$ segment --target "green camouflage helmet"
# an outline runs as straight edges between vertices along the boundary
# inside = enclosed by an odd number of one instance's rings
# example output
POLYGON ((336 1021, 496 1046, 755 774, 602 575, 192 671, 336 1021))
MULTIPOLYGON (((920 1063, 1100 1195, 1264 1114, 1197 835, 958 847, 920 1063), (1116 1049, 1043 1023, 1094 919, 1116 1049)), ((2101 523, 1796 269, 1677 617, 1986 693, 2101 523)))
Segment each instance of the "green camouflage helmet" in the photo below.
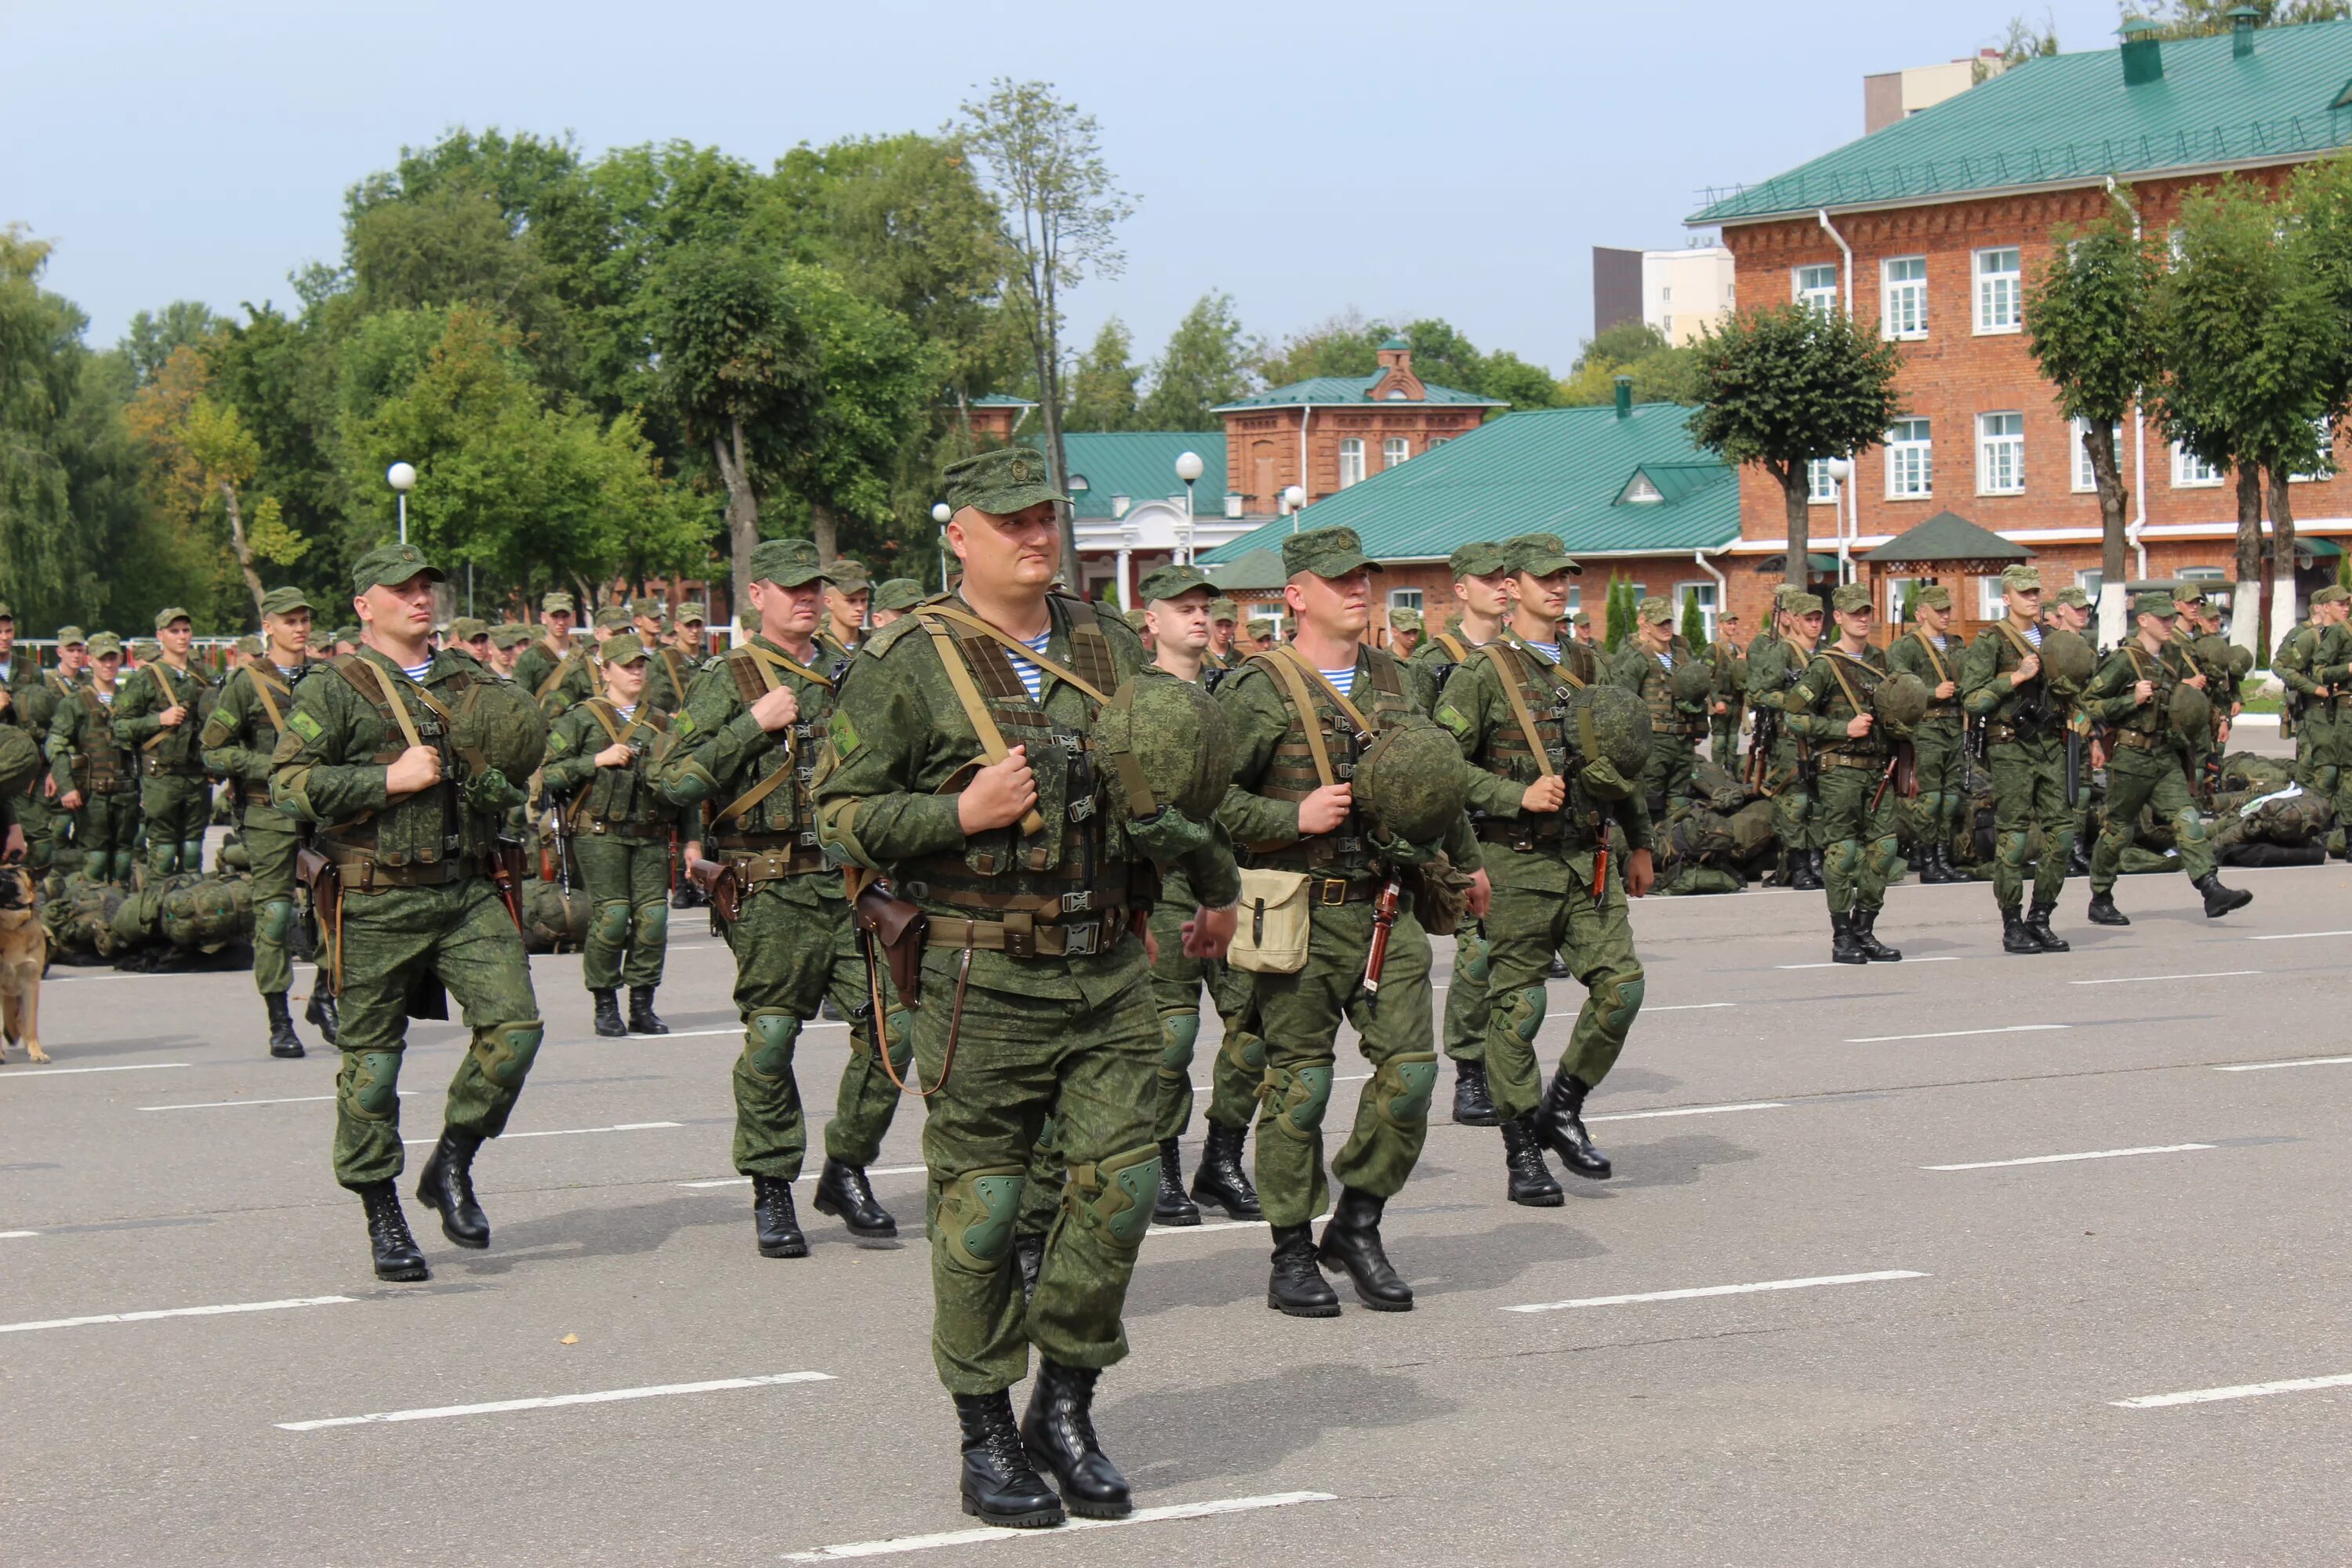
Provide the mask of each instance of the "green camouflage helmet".
POLYGON ((559 882, 533 879, 527 882, 523 889, 524 939, 528 952, 549 953, 580 950, 583 944, 593 917, 593 903, 583 888, 575 887, 566 893, 559 882))
POLYGON ((2090 680, 2096 668, 2097 655, 2089 641, 2074 631, 2062 628, 2044 630, 2039 653, 2052 689, 2064 696, 2077 693, 2090 680))
POLYGON ((497 770, 511 784, 522 785, 543 761, 549 731, 546 716, 530 694, 512 683, 477 679, 459 699, 453 718, 450 739, 474 771, 497 770))
POLYGON ((1565 717, 1567 743, 1579 760, 1580 784, 1592 795, 1606 801, 1627 798, 1638 786, 1648 766, 1652 746, 1652 729, 1648 706, 1638 695, 1614 685, 1592 685, 1578 690, 1570 701, 1565 717))
POLYGON ((157 933, 174 946, 215 952, 250 931, 252 922, 251 881, 246 877, 211 877, 183 875, 169 881, 162 896, 156 924, 157 933))
POLYGON ((2228 649, 2227 666, 2232 679, 2242 680, 2254 668, 2254 657, 2252 649, 2242 645, 2231 644, 2228 649))
POLYGON ((2168 718, 2172 732, 2182 740, 2201 743, 2210 738, 2212 731, 2212 707, 2204 689, 2183 683, 2175 685, 2168 700, 2168 718))
POLYGON ((44 764, 42 749, 25 727, 12 723, 0 726, 0 795, 13 795, 20 793, 26 783, 41 771, 44 764))
POLYGON ((1915 725, 1925 716, 1931 702, 1931 692, 1924 682, 1909 671, 1896 671, 1879 682, 1871 698, 1872 711, 1880 724, 1906 731, 1915 725))
POLYGON ((1715 682, 1715 672, 1711 664, 1702 658, 1685 653, 1678 658, 1669 679, 1669 690, 1677 706, 1693 709, 1703 705, 1711 694, 1715 682))
POLYGON ((1112 813, 1135 822, 1171 806, 1200 824, 1212 821, 1232 779, 1233 763, 1230 735, 1220 706, 1203 687, 1148 666, 1120 685, 1101 712, 1094 731, 1096 745, 1112 773, 1112 813))
POLYGON ((1386 835, 1415 846, 1441 839, 1466 805, 1468 773, 1458 742, 1435 722, 1414 712, 1382 731, 1355 768, 1351 782, 1353 800, 1386 835))
POLYGON ((2208 633, 2196 637, 2192 647, 2192 654, 2199 667, 2211 679, 2225 675, 2229 669, 2231 645, 2220 634, 2208 633))

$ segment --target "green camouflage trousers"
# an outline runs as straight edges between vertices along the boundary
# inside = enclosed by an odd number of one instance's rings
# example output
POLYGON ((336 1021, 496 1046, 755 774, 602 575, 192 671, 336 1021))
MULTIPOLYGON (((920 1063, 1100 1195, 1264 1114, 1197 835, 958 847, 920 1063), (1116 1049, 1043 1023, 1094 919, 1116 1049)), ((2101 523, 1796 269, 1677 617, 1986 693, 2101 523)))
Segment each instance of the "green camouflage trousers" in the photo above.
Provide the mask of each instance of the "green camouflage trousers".
POLYGON ((1895 824, 1895 799, 1891 784, 1873 807, 1884 776, 1883 763, 1878 767, 1824 766, 1815 783, 1815 818, 1825 847, 1823 879, 1829 910, 1833 913, 1874 912, 1883 907, 1888 879, 1900 852, 1895 824))
MULTIPOLYGON (((873 1163, 897 1108, 899 1093, 874 1049, 867 979, 837 875, 814 873, 761 884, 743 901, 739 919, 724 931, 738 964, 733 996, 746 1028, 746 1044, 732 1073, 737 1118, 733 1144, 734 1167, 741 1174, 795 1180, 801 1172, 808 1141, 793 1068, 797 1037, 828 995, 851 1024, 850 1051, 824 1139, 827 1155, 861 1168, 873 1163)), ((903 1074, 910 1051, 905 1011, 890 1006, 891 1064, 903 1074)))
POLYGON ((2307 789, 2333 795, 2333 788, 2321 781, 2320 769, 2335 766, 2337 721, 2316 699, 2305 699, 2302 717, 2296 721, 2294 782, 2307 789))
POLYGON ((1710 747, 1712 759, 1717 766, 1737 773, 1742 712, 1736 707, 1729 714, 1710 716, 1710 747))
POLYGON ((1456 952, 1444 1014, 1443 1045, 1445 1056, 1457 1062, 1483 1063, 1490 1011, 1488 986, 1491 946, 1481 922, 1462 925, 1456 934, 1456 952))
POLYGON ((448 1086, 445 1126, 494 1139, 503 1131, 543 1037, 521 937, 490 879, 472 878, 445 886, 344 894, 342 905, 343 964, 333 1163, 337 1181, 348 1189, 396 1177, 404 1168, 397 1088, 411 987, 424 979, 437 981, 457 1003, 472 1038, 448 1086))
POLYGON ((83 805, 71 816, 73 841, 82 853, 82 875, 91 879, 130 885, 134 863, 133 848, 141 819, 137 793, 126 791, 110 795, 86 795, 83 805))
POLYGON ((2352 829, 2352 716, 2320 720, 2320 733, 2309 787, 2326 796, 2334 805, 2339 823, 2352 829))
MULTIPOLYGON (((2032 831, 2038 827, 2042 837, 2042 853, 2031 874, 2036 905, 2054 905, 2063 891, 2073 845, 2075 815, 2063 799, 2063 738, 2053 736, 2035 740, 1991 743, 1987 749, 1995 802, 1995 854, 1992 884, 1998 905, 2006 913, 2019 910, 2028 878, 2032 831)), ((2114 816, 2111 771, 2110 816, 2114 816)))
POLYGON ((1591 899, 1592 852, 1570 858, 1573 876, 1565 895, 1519 887, 1496 886, 1486 921, 1492 943, 1489 994, 1495 1005, 1485 1047, 1489 1086, 1498 1116, 1510 1121, 1536 1110, 1545 1087, 1533 1046, 1548 1010, 1547 973, 1554 951, 1561 951, 1574 977, 1587 991, 1558 1066, 1590 1087, 1599 1085, 1617 1061, 1644 995, 1646 975, 1634 952, 1626 897, 1614 856, 1602 900, 1591 899))
POLYGON ((572 854, 593 910, 583 945, 583 983, 590 991, 609 990, 620 985, 657 987, 664 973, 668 909, 668 847, 666 840, 583 833, 571 837, 572 854))
POLYGON ((1959 721, 1930 718, 1915 727, 1913 740, 1917 793, 1903 813, 1907 836, 1914 845, 1950 845, 1961 824, 1968 805, 1963 785, 1965 731, 1959 721))
POLYGON ((297 837, 290 828, 258 823, 250 815, 240 826, 239 838, 248 856, 252 880, 254 974, 257 991, 263 995, 281 995, 290 989, 292 974, 288 943, 297 919, 295 890, 297 837))
MULTIPOLYGON (((1195 1094, 1191 1074, 1200 1025, 1200 996, 1204 984, 1215 998, 1226 967, 1221 962, 1188 957, 1182 951, 1181 926, 1197 910, 1163 903, 1154 908, 1150 926, 1160 954, 1150 972, 1153 998, 1162 1034, 1154 1137, 1162 1142, 1181 1136, 1190 1123, 1195 1094)), ((1254 1065, 1243 1061, 1241 1053, 1220 1049, 1211 1063, 1211 1098, 1205 1115, 1211 1122, 1234 1130, 1248 1127, 1263 1076, 1262 1051, 1254 1065)))
POLYGON ((1654 735, 1649 761, 1644 773, 1643 788, 1650 803, 1654 820, 1663 823, 1668 811, 1689 803, 1692 795, 1695 764, 1694 738, 1686 732, 1661 732, 1654 735))
POLYGON ((63 830, 67 818, 43 793, 47 773, 34 783, 32 792, 14 802, 16 817, 25 835, 26 865, 37 879, 53 864, 55 836, 63 830))
POLYGON ((1818 833, 1811 786, 1804 776, 1794 741, 1785 736, 1775 742, 1770 752, 1765 787, 1772 799, 1773 829, 1784 851, 1809 850, 1822 847, 1818 833))
POLYGON ((1391 937, 1376 1009, 1362 992, 1361 980, 1373 927, 1372 903, 1313 906, 1307 963, 1297 974, 1255 974, 1255 1021, 1267 1050, 1264 1098, 1258 1120, 1255 1177, 1266 1222, 1274 1226, 1303 1225, 1323 1212, 1328 1195, 1322 1126, 1336 1074, 1336 1036, 1343 1018, 1358 1028, 1360 1047, 1375 1070, 1360 1096, 1352 1131, 1331 1163, 1331 1171, 1343 1184, 1385 1199, 1402 1190, 1423 1149, 1437 1069, 1432 1026, 1431 948, 1426 933, 1409 911, 1401 913, 1391 937))
MULTIPOLYGON (((1026 1374, 1030 1344, 1055 1363, 1080 1368, 1108 1367, 1128 1352, 1120 1318, 1129 1279, 1151 1215, 1160 1161, 1150 1124, 1162 1036, 1145 985, 1146 969, 1139 943, 1134 945, 1131 983, 1117 988, 1104 1005, 970 987, 961 1019, 954 1070, 926 1104, 927 1222, 934 1296, 933 1355, 943 1384, 954 1394, 989 1394, 1006 1388, 1026 1374), (1008 1266, 1033 1157, 1051 1120, 1059 1209, 1049 1227, 1034 1299, 1024 1307, 1017 1270, 1008 1266)), ((914 1052, 927 1083, 940 1082, 954 1007, 956 953, 934 948, 926 954, 924 1005, 913 1014, 914 1052)))
POLYGON ((160 876, 184 870, 193 872, 201 870, 203 840, 210 818, 211 795, 208 780, 197 775, 169 774, 143 778, 140 793, 140 807, 146 829, 146 864, 151 872, 160 876))
POLYGON ((2105 826, 2093 849, 2090 880, 2094 894, 2110 893, 2119 875, 2122 855, 2134 839, 2143 807, 2152 806, 2158 817, 2172 827, 2182 869, 2193 882, 2215 871, 2215 861, 2200 813, 2175 754, 2168 751, 2151 753, 2118 746, 2109 760, 2105 826))

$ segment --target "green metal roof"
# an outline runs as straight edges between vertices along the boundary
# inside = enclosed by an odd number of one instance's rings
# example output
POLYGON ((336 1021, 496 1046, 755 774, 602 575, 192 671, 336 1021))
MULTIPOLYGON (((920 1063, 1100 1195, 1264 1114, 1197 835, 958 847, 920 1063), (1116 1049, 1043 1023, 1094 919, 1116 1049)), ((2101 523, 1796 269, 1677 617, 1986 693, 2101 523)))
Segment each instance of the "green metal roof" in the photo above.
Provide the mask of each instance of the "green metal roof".
POLYGON ((1203 567, 1221 593, 1279 590, 1286 585, 1288 574, 1276 550, 1260 547, 1230 560, 1205 563, 1203 567))
POLYGON ((970 400, 973 406, 1003 406, 1022 408, 1034 408, 1039 405, 1034 401, 1006 394, 998 393, 982 395, 970 400))
MULTIPOLYGON (((1389 374, 1384 370, 1361 377, 1324 376, 1313 377, 1216 406, 1211 412, 1219 413, 1256 408, 1303 405, 1360 405, 1374 403, 1370 392, 1389 374)), ((1424 383, 1425 405, 1507 408, 1509 404, 1457 389, 1424 383)))
POLYGON ((1844 207, 1919 202, 2008 188, 2074 184, 2200 167, 2313 157, 2352 142, 2352 107, 2338 107, 2352 69, 2352 20, 2257 29, 2250 56, 2235 59, 2229 34, 2163 40, 2161 79, 2127 88, 2116 47, 2032 58, 1955 97, 1762 183, 1717 195, 1686 221, 1694 226, 1724 224, 1844 207))
MULTIPOLYGON (((1298 527, 1352 526, 1370 555, 1386 560, 1444 560, 1460 544, 1536 531, 1558 533, 1571 555, 1675 552, 1724 547, 1738 535, 1738 487, 1734 470, 1693 447, 1686 430, 1694 409, 1663 403, 1638 405, 1623 418, 1610 405, 1512 413, 1315 503, 1299 515, 1298 527), (1651 475, 1659 500, 1620 501, 1636 469, 1651 475)), ((1294 521, 1278 519, 1203 557, 1221 563, 1278 546, 1294 521)))
POLYGON ((1931 563, 1941 561, 2027 560, 2035 552, 1947 510, 1939 512, 1862 555, 1859 559, 1880 563, 1931 563))
MULTIPOLYGON (((1071 475, 1084 477, 1088 486, 1083 493, 1073 491, 1075 518, 1104 520, 1114 518, 1113 496, 1125 494, 1132 503, 1181 497, 1185 488, 1173 468, 1177 458, 1188 449, 1202 458, 1204 472, 1195 487, 1194 509, 1199 517, 1223 517, 1228 476, 1223 432, 1156 432, 1065 433, 1065 445, 1071 475)), ((1024 437, 1025 443, 1042 447, 1042 436, 1024 437)))

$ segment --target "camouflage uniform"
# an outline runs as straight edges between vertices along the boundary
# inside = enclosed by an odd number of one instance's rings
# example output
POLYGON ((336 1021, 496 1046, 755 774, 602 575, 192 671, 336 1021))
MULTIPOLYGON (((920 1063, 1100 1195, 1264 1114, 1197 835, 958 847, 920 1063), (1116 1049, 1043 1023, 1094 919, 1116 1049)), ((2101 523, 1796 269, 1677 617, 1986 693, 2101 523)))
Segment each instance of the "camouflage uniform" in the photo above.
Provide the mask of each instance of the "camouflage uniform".
MULTIPOLYGON (((1900 953, 1876 943, 1872 929, 1899 851, 1894 793, 1886 776, 1895 741, 1879 723, 1859 739, 1847 733, 1851 721, 1870 710, 1871 696, 1889 672, 1885 653, 1871 646, 1857 658, 1834 646, 1815 657, 1783 701, 1789 728, 1811 743, 1819 769, 1815 795, 1820 830, 1825 844, 1824 885, 1841 962, 1856 962, 1847 933, 1859 937, 1871 959, 1900 958, 1900 953)), ((1849 612, 1872 607, 1867 588, 1847 584, 1835 591, 1835 607, 1849 612)))
MULTIPOLYGON (((1952 843, 1970 808, 1964 783, 1966 734, 1958 689, 1950 700, 1936 700, 1931 694, 1946 680, 1958 682, 1965 648, 1953 637, 1937 638, 1916 627, 1893 641, 1885 652, 1889 669, 1912 673, 1931 693, 1930 710, 1912 731, 1918 793, 1912 806, 1911 840, 1924 851, 1923 880, 1950 880, 1955 874, 1949 861, 1952 843)), ((1949 590, 1932 584, 1921 590, 1919 602, 1949 609, 1949 590)))
MULTIPOLYGON (((2305 788, 2333 795, 2333 779, 2322 780, 2321 768, 2332 765, 2323 760, 2333 749, 2335 724, 2332 702, 2316 696, 2321 684, 2310 673, 2326 628, 2307 620, 2293 627, 2281 640, 2271 667, 2287 690, 2283 706, 2291 711, 2294 751, 2294 782, 2305 788)), ((2324 603, 2319 595, 2343 592, 2331 586, 2314 593, 2313 605, 2324 603)))
POLYGON ((1650 814, 1656 822, 1688 805, 1692 795, 1696 743, 1706 734, 1706 716, 1675 698, 1672 689, 1675 671, 1685 661, 1698 658, 1677 633, 1664 652, 1653 651, 1640 636, 1639 626, 1672 623, 1672 608, 1663 597, 1642 599, 1636 616, 1637 632, 1623 646, 1610 676, 1619 684, 1641 697, 1650 709, 1652 722, 1651 761, 1643 786, 1650 814))
MULTIPOLYGON (((2029 653, 2039 649, 2042 635, 2039 626, 2020 627, 2006 618, 1989 626, 1970 646, 1961 666, 1960 692, 1964 712, 1986 725, 1986 749, 1995 800, 1995 853, 1992 889, 2004 922, 2005 945, 2012 952, 2064 951, 2066 945, 2042 934, 2067 876, 2074 827, 2074 813, 2063 799, 2063 711, 2041 677, 2014 688, 2009 677, 2029 653), (2032 875, 2033 898, 2024 945, 2016 941, 2031 854, 2031 836, 2040 830, 2042 848, 2032 875)), ((2032 567, 2010 567, 2001 575, 2006 588, 2038 587, 2040 574, 2032 567)))
MULTIPOLYGON (((45 748, 61 693, 50 672, 41 669, 30 649, 13 649, 6 676, 0 685, 6 700, 0 710, 0 723, 24 731, 37 749, 45 748)), ((50 866, 54 809, 45 787, 49 782, 45 769, 37 769, 18 794, 0 806, 0 830, 11 820, 24 828, 26 866, 37 879, 50 866)), ((0 618, 14 619, 9 606, 0 602, 0 618)))
POLYGON ((1709 714, 1710 753, 1717 767, 1736 773, 1745 703, 1745 650, 1740 645, 1719 634, 1707 651, 1717 675, 1713 699, 1724 702, 1726 712, 1709 714))
MULTIPOLYGON (((74 689, 69 698, 58 700, 46 745, 58 797, 79 790, 84 801, 70 816, 70 838, 79 851, 82 875, 92 880, 131 885, 133 868, 133 843, 139 824, 137 756, 116 731, 113 705, 121 698, 120 683, 112 694, 101 694, 95 679, 74 689)), ((110 633, 99 633, 89 640, 92 658, 121 652, 120 641, 110 633)))
MULTIPOLYGON (((1786 885, 1805 889, 1815 883, 1810 856, 1819 848, 1814 829, 1809 751, 1786 724, 1779 724, 1767 749, 1761 784, 1771 800, 1773 826, 1788 868, 1786 885)), ((1759 633, 1748 647, 1746 698, 1748 708, 1776 713, 1783 709, 1786 693, 1811 663, 1811 650, 1781 635, 1777 626, 1759 633)), ((1818 613, 1822 603, 1816 595, 1784 592, 1775 599, 1775 615, 1818 613)), ((1759 735, 1767 721, 1759 720, 1759 735)))
MULTIPOLYGON (((158 879, 181 870, 201 871, 204 836, 210 817, 210 792, 198 743, 213 693, 211 681, 200 669, 176 670, 158 657, 121 682, 114 714, 115 733, 139 756, 141 813, 146 833, 147 869, 158 879), (156 716, 176 705, 186 710, 178 725, 164 727, 156 716)), ((187 616, 183 609, 167 608, 156 616, 158 630, 187 616)))
MULTIPOLYGON (((593 682, 585 658, 568 647, 551 647, 544 630, 515 658, 512 679, 552 717, 572 703, 594 693, 593 682)), ((542 597, 541 613, 572 611, 574 602, 569 594, 552 591, 542 597)))
POLYGON ((2316 684, 2328 687, 2335 695, 2313 707, 2319 711, 2322 733, 2315 748, 2312 786, 2327 795, 2347 832, 2347 858, 2352 859, 2352 625, 2339 622, 2322 632, 2313 656, 2310 675, 2316 684))

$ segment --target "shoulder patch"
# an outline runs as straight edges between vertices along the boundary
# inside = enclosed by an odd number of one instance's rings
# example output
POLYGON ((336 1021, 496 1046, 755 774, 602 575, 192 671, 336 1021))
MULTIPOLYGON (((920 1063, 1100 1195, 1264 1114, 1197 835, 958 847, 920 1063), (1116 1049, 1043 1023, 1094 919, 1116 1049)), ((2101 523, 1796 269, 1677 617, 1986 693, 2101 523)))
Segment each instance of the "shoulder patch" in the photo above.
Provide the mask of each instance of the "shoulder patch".
POLYGON ((307 740, 315 743, 322 735, 322 727, 310 712, 299 709, 289 718, 289 727, 301 734, 307 740))
POLYGON ((696 727, 690 710, 681 710, 676 717, 671 731, 674 736, 683 738, 696 727))
POLYGON ((853 721, 845 711, 836 708, 830 716, 828 730, 828 744, 837 756, 845 757, 853 753, 860 743, 860 738, 853 721))
POLYGON ((920 624, 910 613, 868 637, 860 646, 857 653, 880 658, 920 624))
POLYGON ((1434 716, 1437 722, 1461 742, 1466 742, 1473 737, 1473 726, 1471 721, 1451 703, 1441 703, 1434 716))

